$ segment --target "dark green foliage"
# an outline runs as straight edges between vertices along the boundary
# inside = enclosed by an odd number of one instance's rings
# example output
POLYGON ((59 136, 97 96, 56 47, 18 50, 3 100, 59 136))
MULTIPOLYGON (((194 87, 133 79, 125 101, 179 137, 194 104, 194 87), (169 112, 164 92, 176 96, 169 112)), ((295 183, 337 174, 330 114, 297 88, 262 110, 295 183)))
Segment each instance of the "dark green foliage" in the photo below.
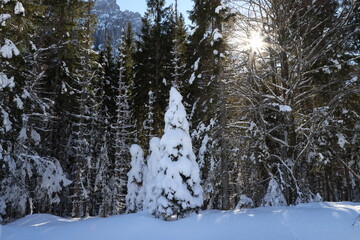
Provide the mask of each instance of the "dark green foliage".
MULTIPOLYGON (((137 111, 133 113, 136 120, 136 125, 138 140, 146 147, 150 137, 155 136, 160 136, 162 132, 164 108, 166 109, 169 90, 174 81, 174 71, 173 60, 174 40, 176 34, 179 56, 179 65, 184 65, 184 47, 186 34, 184 27, 183 19, 179 17, 176 23, 174 10, 169 7, 165 8, 163 0, 148 0, 148 9, 143 18, 143 25, 139 39, 136 44, 137 49, 134 55, 134 103, 137 107, 137 111)), ((181 74, 178 78, 182 77, 181 74)), ((183 79, 178 81, 184 81, 183 79)))

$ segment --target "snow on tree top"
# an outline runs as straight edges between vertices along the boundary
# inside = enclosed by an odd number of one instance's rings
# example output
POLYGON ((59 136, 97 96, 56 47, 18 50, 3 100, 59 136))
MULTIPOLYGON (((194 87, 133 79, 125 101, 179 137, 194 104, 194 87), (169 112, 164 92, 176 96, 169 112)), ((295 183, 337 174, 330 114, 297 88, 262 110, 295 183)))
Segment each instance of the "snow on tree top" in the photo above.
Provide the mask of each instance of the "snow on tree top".
POLYGON ((192 73, 192 74, 189 80, 189 84, 191 85, 194 81, 196 78, 195 73, 192 73))
POLYGON ((21 2, 16 2, 16 5, 14 9, 14 13, 17 14, 21 14, 25 15, 25 10, 21 2))
POLYGON ((131 144, 130 150, 130 154, 133 156, 139 157, 143 156, 143 152, 142 148, 138 145, 137 144, 133 144, 132 146, 131 144))
POLYGON ((151 138, 149 145, 150 145, 150 149, 155 149, 159 147, 160 143, 160 138, 156 137, 152 137, 154 138, 151 138))
POLYGON ((194 71, 197 71, 198 69, 201 58, 202 57, 198 58, 194 64, 194 71))
POLYGON ((222 11, 224 9, 226 9, 226 6, 222 5, 218 6, 217 6, 215 10, 215 13, 219 14, 221 10, 222 11))
POLYGON ((12 88, 15 86, 14 78, 13 77, 9 78, 2 72, 0 72, 0 90, 2 90, 2 89, 7 87, 12 88))
POLYGON ((358 79, 358 77, 356 76, 352 77, 350 80, 346 81, 346 85, 345 83, 346 86, 352 85, 351 84, 356 82, 358 79))
POLYGON ((9 59, 13 57, 13 55, 18 56, 20 53, 16 46, 15 45, 11 40, 7 39, 5 39, 5 45, 1 47, 0 52, 3 58, 7 58, 9 59))
POLYGON ((148 176, 148 181, 154 181, 152 180, 156 177, 158 170, 158 162, 160 159, 160 138, 156 137, 152 137, 150 141, 150 153, 149 157, 147 161, 148 167, 147 178, 148 176))
POLYGON ((180 93, 175 89, 177 88, 172 87, 170 91, 170 97, 169 108, 165 115, 165 131, 172 129, 179 128, 183 130, 188 133, 189 131, 189 124, 187 120, 186 119, 186 112, 185 108, 182 103, 181 104, 183 98, 182 97, 180 93))
POLYGON ((292 110, 291 106, 278 104, 279 103, 271 103, 272 106, 280 108, 279 109, 279 111, 284 112, 292 112, 292 110))
POLYGON ((0 24, 1 26, 5 26, 5 21, 9 19, 11 16, 10 14, 0 14, 0 24))
POLYGON ((128 173, 129 179, 129 183, 134 180, 139 183, 140 182, 142 181, 142 172, 144 157, 144 153, 142 149, 139 145, 135 144, 133 144, 130 149, 132 160, 130 164, 131 165, 131 169, 128 173))
POLYGON ((3 119, 3 124, 5 128, 5 131, 8 132, 12 129, 12 123, 9 118, 9 113, 3 110, 3 109, 1 110, 3 117, 2 115, 3 119))
POLYGON ((279 105, 279 110, 283 112, 291 112, 292 110, 292 108, 290 106, 286 105, 279 105))
POLYGON ((348 143, 346 140, 345 136, 341 133, 337 133, 336 135, 338 139, 338 142, 337 142, 340 148, 341 147, 342 149, 346 149, 344 147, 346 143, 348 143))
POLYGON ((217 28, 216 28, 213 33, 213 40, 216 41, 217 41, 223 37, 222 34, 221 34, 219 29, 217 28))

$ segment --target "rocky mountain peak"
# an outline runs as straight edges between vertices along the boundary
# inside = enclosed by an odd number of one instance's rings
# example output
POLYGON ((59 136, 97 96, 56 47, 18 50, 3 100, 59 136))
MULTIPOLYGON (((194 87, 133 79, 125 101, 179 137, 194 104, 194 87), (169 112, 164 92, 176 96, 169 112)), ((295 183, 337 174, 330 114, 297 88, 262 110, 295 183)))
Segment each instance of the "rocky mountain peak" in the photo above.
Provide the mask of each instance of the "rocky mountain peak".
POLYGON ((95 36, 95 41, 94 45, 96 49, 100 48, 101 49, 105 41, 106 36, 110 37, 113 47, 113 48, 117 48, 121 40, 123 29, 127 29, 126 28, 129 22, 131 23, 135 32, 139 32, 142 24, 141 19, 140 13, 128 11, 129 10, 121 11, 120 7, 115 0, 97 0, 94 7, 93 12, 97 17, 98 24, 95 31, 94 38, 95 36))

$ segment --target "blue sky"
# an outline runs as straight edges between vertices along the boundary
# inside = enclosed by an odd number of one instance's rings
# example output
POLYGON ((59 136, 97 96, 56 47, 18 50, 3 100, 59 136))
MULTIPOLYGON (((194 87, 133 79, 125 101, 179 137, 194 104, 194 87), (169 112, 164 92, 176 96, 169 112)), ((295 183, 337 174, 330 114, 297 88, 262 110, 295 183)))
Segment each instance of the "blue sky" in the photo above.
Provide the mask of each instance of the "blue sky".
MULTIPOLYGON (((146 5, 146 0, 117 0, 118 5, 119 5, 121 10, 125 10, 126 9, 132 11, 138 12, 142 14, 146 11, 147 6, 146 5)), ((193 3, 192 0, 178 0, 178 5, 179 11, 180 11, 187 17, 186 11, 191 10, 192 8, 193 3)), ((166 0, 166 5, 170 5, 170 4, 174 3, 174 0, 166 0)))

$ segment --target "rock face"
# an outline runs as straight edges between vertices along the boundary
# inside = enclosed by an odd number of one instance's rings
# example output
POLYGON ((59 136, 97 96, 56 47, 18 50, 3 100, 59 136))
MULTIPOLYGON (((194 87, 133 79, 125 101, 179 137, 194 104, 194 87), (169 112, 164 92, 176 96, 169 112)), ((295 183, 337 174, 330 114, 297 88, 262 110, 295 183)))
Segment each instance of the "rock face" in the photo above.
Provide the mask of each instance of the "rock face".
POLYGON ((107 35, 110 37, 112 44, 115 49, 117 48, 120 42, 122 34, 122 29, 126 29, 129 22, 132 24, 133 28, 136 33, 140 31, 142 23, 140 14, 136 12, 132 12, 127 10, 121 11, 119 6, 116 2, 116 0, 97 0, 95 4, 94 8, 92 12, 97 16, 98 23, 94 35, 94 45, 95 49, 101 49, 105 41, 107 35))

